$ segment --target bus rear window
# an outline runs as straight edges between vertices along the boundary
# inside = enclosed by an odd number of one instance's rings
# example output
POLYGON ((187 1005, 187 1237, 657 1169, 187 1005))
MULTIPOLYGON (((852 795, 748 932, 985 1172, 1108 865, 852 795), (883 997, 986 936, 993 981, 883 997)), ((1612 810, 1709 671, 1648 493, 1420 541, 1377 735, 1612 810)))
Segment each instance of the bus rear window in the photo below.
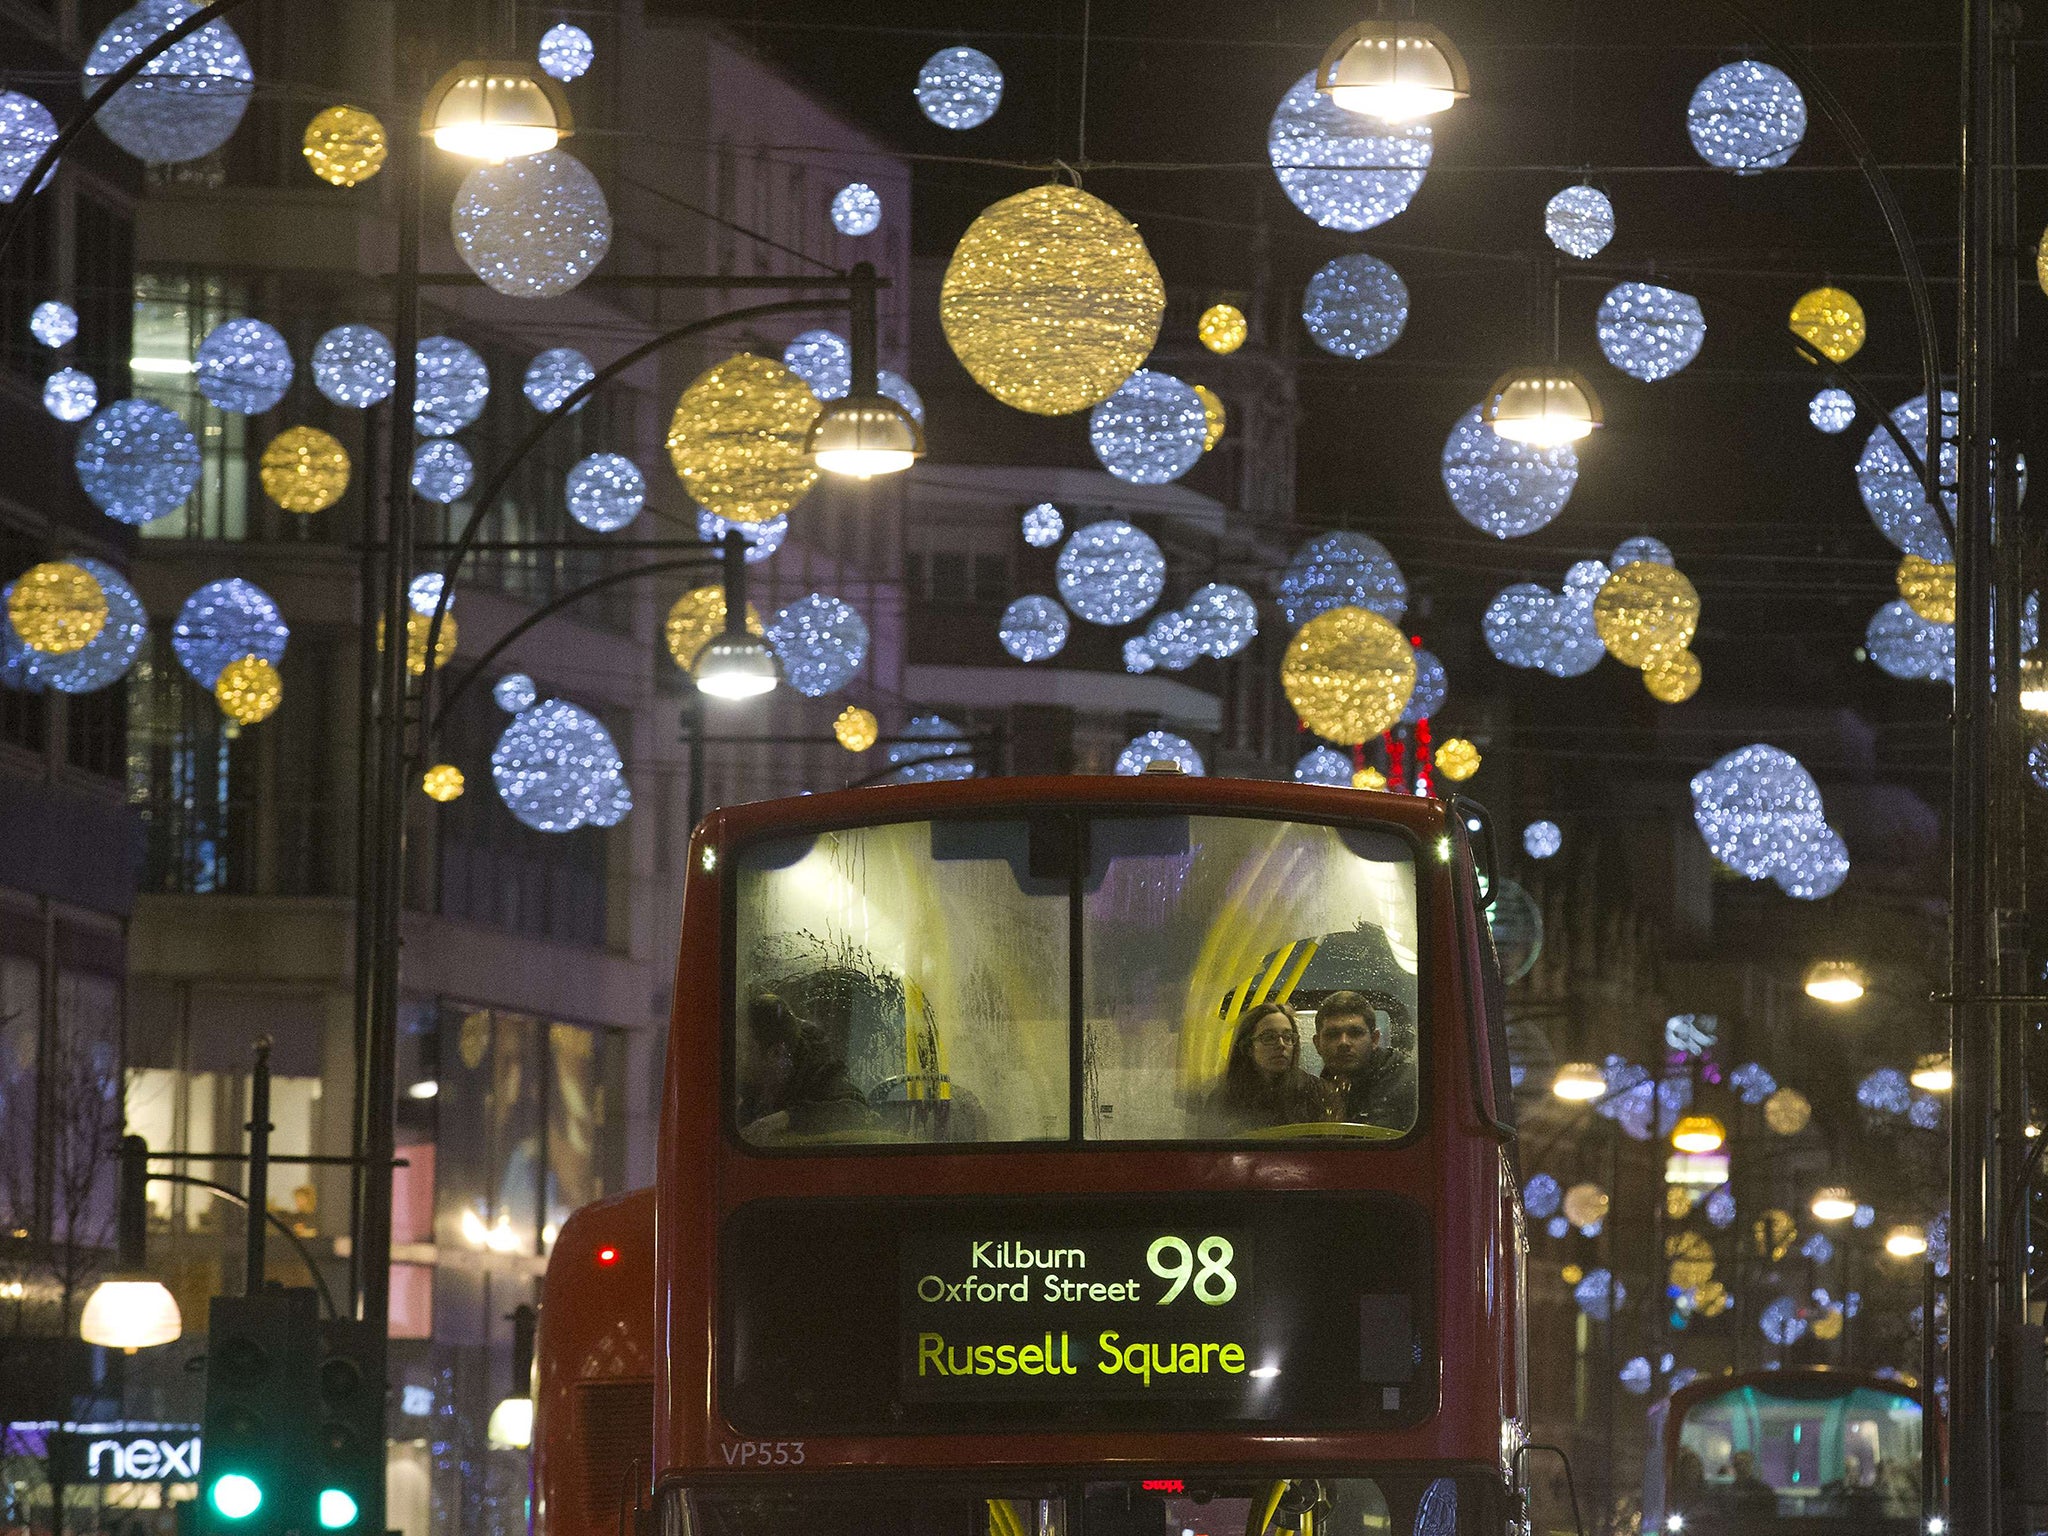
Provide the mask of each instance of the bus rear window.
POLYGON ((1411 843, 1393 832, 1226 816, 1061 815, 891 823, 746 845, 735 858, 733 1085, 736 1124, 759 1147, 1022 1142, 1400 1138, 1416 1123, 1420 1040, 1417 875, 1411 843))

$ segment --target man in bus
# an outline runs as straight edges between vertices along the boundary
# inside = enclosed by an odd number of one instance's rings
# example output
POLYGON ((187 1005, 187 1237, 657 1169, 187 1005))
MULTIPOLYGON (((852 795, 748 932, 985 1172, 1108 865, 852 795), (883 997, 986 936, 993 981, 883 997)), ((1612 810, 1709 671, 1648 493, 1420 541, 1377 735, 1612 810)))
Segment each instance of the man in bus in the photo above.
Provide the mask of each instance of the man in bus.
POLYGON ((746 1006, 739 1075, 742 1134, 755 1143, 791 1138, 829 1137, 872 1127, 877 1120, 864 1095, 846 1074, 845 1040, 821 1022, 801 1018, 776 993, 757 993, 746 1006))
POLYGON ((1337 1120, 1405 1131, 1415 1122, 1417 1071, 1407 1052, 1384 1040, 1378 1016, 1385 1011, 1391 1024, 1405 1018, 1406 1009, 1389 994, 1340 990, 1325 996, 1317 1010, 1314 1042, 1323 1062, 1322 1076, 1332 1092, 1337 1120))

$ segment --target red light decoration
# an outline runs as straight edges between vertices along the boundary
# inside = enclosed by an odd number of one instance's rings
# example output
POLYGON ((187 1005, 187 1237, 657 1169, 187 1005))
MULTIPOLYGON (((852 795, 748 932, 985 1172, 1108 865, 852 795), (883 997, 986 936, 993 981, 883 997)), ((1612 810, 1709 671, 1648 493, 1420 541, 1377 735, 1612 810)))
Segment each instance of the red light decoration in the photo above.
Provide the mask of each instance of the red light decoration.
POLYGON ((595 1252, 595 1261, 598 1267, 603 1268, 614 1267, 618 1262, 620 1257, 619 1250, 614 1246, 609 1244, 599 1245, 595 1252))
POLYGON ((1429 719, 1425 717, 1415 723, 1416 794, 1427 796, 1434 794, 1433 771, 1432 734, 1429 719))
POLYGON ((1149 1492, 1181 1493, 1185 1492, 1185 1482, 1180 1479, 1147 1479, 1141 1481, 1141 1490, 1149 1492))

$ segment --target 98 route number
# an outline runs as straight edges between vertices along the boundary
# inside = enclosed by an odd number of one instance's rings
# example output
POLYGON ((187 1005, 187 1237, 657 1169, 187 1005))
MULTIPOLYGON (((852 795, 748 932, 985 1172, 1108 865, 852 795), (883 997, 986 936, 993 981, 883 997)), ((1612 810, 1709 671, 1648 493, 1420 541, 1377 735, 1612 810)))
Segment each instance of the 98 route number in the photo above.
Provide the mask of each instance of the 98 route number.
POLYGON ((1237 1280, 1229 1267, 1235 1256, 1232 1242, 1219 1235, 1204 1236, 1192 1246, 1186 1239, 1171 1234, 1154 1239, 1147 1252, 1147 1265, 1155 1275, 1172 1283, 1157 1304, 1166 1306, 1191 1287, 1195 1298, 1206 1305, 1219 1306, 1229 1302, 1237 1292, 1237 1280))

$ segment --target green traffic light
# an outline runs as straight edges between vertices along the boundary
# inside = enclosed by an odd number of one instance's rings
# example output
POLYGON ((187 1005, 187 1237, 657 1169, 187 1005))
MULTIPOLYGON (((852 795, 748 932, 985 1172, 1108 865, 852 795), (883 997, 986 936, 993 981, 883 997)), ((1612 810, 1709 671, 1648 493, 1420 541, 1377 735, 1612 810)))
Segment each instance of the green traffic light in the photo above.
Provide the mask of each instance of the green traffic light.
POLYGON ((228 1473, 217 1479, 212 1486, 210 1496, 216 1510, 224 1517, 231 1520, 241 1520, 253 1515, 263 1502, 262 1488, 252 1478, 240 1473, 228 1473))
POLYGON ((345 1529, 356 1522, 359 1512, 357 1501, 344 1490, 330 1488, 320 1491, 317 1507, 318 1519, 323 1528, 329 1530, 345 1529))

